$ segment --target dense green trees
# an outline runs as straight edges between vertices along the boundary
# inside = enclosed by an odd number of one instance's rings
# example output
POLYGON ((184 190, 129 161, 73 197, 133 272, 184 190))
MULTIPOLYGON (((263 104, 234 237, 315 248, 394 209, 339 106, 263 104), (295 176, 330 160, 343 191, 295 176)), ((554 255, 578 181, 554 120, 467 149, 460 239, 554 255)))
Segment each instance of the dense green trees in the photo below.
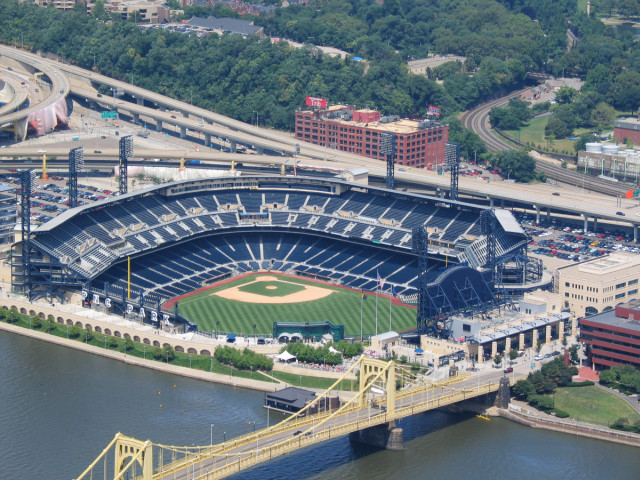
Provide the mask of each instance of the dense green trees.
POLYGON ((499 168, 505 178, 514 180, 520 183, 528 183, 537 179, 542 181, 544 179, 535 173, 535 167, 536 163, 534 159, 524 152, 514 150, 506 151, 498 152, 494 161, 494 166, 499 168))
POLYGON ((214 352, 214 358, 219 362, 243 370, 256 370, 271 371, 273 367, 273 360, 265 355, 259 354, 247 348, 241 351, 235 348, 227 346, 217 346, 214 352))

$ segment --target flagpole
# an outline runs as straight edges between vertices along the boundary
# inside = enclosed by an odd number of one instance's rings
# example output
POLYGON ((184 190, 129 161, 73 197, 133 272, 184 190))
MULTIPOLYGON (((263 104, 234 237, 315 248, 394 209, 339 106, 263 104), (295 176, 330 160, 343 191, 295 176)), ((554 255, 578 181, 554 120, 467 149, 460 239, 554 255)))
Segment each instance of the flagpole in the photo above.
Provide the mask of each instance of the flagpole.
MULTIPOLYGON (((389 331, 392 331, 392 299, 393 295, 391 294, 389 298, 389 331)), ((391 287, 391 292, 393 292, 393 290, 391 287)))
POLYGON ((364 295, 364 291, 362 291, 361 294, 361 335, 361 342, 363 342, 363 307, 364 295))
POLYGON ((377 287, 376 299, 376 303, 375 310, 376 308, 375 323, 375 333, 377 336, 378 332, 378 306, 379 286, 379 281, 377 287))

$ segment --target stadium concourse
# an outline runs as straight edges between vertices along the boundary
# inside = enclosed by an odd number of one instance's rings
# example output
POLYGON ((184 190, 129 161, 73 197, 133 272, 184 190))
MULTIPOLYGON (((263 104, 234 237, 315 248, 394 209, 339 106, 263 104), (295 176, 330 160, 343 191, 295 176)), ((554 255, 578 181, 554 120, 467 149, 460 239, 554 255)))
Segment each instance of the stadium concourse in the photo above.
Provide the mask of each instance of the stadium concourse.
MULTIPOLYGON (((394 285, 401 298, 415 301, 418 291, 419 264, 417 254, 413 251, 412 233, 414 228, 424 228, 429 234, 428 252, 430 281, 435 284, 457 266, 476 276, 485 267, 488 247, 480 219, 486 207, 434 197, 348 183, 340 180, 304 177, 257 176, 180 181, 148 188, 67 211, 32 231, 30 242, 30 266, 21 265, 23 247, 17 243, 13 251, 13 291, 28 293, 31 300, 42 298, 66 301, 81 292, 86 306, 98 307, 110 313, 136 315, 153 324, 160 322, 184 322, 190 328, 197 328, 175 310, 163 310, 162 306, 170 299, 226 278, 252 271, 278 271, 317 279, 358 289, 374 290, 379 276, 394 285), (135 272, 127 266, 135 261, 135 272)), ((509 211, 496 210, 493 232, 496 259, 506 258, 526 248, 527 237, 509 211)), ((470 300, 448 298, 447 302, 454 307, 470 300)))

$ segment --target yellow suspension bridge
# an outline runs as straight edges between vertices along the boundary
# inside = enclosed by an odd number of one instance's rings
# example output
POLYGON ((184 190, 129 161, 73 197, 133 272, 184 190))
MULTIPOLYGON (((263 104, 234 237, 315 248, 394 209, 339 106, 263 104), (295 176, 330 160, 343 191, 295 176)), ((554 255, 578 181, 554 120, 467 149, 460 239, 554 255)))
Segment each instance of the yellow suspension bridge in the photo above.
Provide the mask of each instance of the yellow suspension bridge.
MULTIPOLYGON (((100 478, 118 480, 126 478, 145 480, 221 479, 275 458, 337 437, 378 427, 377 437, 401 447, 402 433, 394 440, 395 421, 412 415, 498 391, 502 371, 481 377, 466 374, 437 382, 427 382, 413 375, 406 369, 392 361, 387 362, 363 356, 330 387, 302 410, 273 426, 214 445, 200 446, 170 446, 135 439, 118 433, 101 453, 76 480, 100 478), (309 414, 315 406, 320 406, 341 381, 360 368, 359 392, 335 410, 322 411, 313 415, 309 414)), ((510 386, 521 376, 514 373, 508 379, 510 386)))

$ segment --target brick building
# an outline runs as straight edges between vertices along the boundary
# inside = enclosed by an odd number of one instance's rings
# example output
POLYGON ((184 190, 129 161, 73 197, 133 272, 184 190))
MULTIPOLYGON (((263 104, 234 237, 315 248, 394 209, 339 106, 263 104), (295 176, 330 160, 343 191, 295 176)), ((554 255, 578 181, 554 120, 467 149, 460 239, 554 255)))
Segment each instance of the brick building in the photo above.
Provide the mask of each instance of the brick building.
POLYGON ((580 341, 591 345, 591 355, 590 360, 595 370, 600 370, 617 365, 630 365, 640 368, 640 300, 632 300, 611 310, 580 320, 580 341))
POLYGON ((640 114, 637 118, 633 117, 622 119, 614 120, 614 138, 620 142, 624 142, 628 140, 635 145, 640 145, 640 114))
POLYGON ((297 111, 295 117, 295 134, 298 139, 315 144, 380 160, 386 160, 386 156, 380 151, 380 134, 390 133, 396 136, 396 163, 413 167, 432 168, 442 164, 445 158, 445 144, 448 140, 449 127, 432 120, 401 119, 397 116, 382 116, 379 111, 367 109, 356 110, 354 106, 342 105, 333 105, 326 108, 311 108, 297 111))

